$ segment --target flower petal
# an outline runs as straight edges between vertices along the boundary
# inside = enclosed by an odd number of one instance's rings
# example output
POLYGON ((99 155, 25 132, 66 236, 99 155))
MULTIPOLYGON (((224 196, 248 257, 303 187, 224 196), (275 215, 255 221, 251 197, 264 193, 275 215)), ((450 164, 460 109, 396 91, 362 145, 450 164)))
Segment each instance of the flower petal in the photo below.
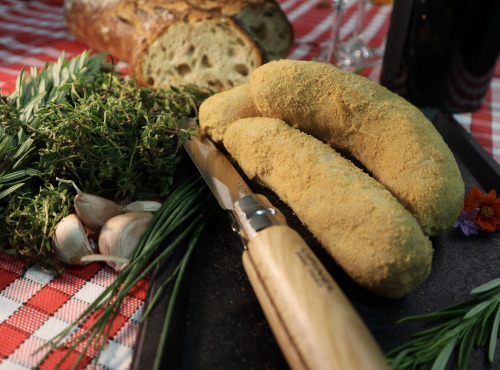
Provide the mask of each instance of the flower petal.
POLYGON ((480 211, 480 209, 479 207, 475 207, 467 213, 467 219, 472 221, 473 220, 474 220, 476 216, 477 216, 480 211))
POLYGON ((497 226, 491 222, 489 221, 492 219, 479 219, 475 221, 477 222, 477 226, 478 225, 484 230, 488 231, 489 232, 494 232, 497 228, 497 226))
POLYGON ((477 186, 472 186, 472 187, 469 191, 467 196, 464 200, 464 210, 468 211, 475 207, 478 207, 482 198, 482 193, 479 188, 475 187, 477 186))

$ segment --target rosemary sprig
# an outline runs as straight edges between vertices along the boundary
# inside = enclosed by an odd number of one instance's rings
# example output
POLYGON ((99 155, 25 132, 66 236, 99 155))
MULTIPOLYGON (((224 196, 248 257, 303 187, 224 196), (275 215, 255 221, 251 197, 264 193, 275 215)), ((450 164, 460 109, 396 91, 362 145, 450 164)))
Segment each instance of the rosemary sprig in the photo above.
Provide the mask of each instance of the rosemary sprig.
POLYGON ((455 366, 459 369, 467 369, 471 352, 474 347, 488 348, 488 360, 493 363, 497 339, 500 334, 499 330, 500 316, 500 278, 491 281, 472 290, 473 298, 427 314, 412 316, 402 319, 399 323, 411 321, 441 321, 439 325, 415 334, 412 340, 390 351, 386 356, 394 369, 421 369, 430 368, 434 370, 445 369, 453 353, 456 352, 455 366))
POLYGON ((16 89, 8 98, 0 95, 0 161, 0 199, 11 194, 24 185, 28 178, 38 173, 37 169, 23 167, 31 161, 35 150, 34 141, 26 131, 22 124, 32 122, 38 109, 49 102, 58 103, 67 101, 69 92, 74 82, 80 85, 94 81, 96 73, 102 69, 105 61, 104 54, 97 54, 91 55, 88 50, 76 57, 66 61, 64 53, 54 64, 48 64, 38 72, 37 67, 31 67, 29 76, 23 68, 17 78, 16 89))
POLYGON ((15 91, 9 96, 16 104, 17 108, 22 110, 20 117, 22 121, 28 123, 32 121, 38 109, 49 102, 59 103, 67 100, 68 93, 71 89, 71 85, 75 83, 78 85, 91 84, 97 72, 102 71, 104 60, 104 54, 95 54, 91 55, 89 51, 85 51, 77 56, 68 60, 63 52, 56 62, 51 64, 47 62, 46 66, 38 71, 36 67, 31 67, 29 75, 23 68, 17 78, 15 91))
POLYGON ((0 95, 0 199, 4 198, 24 185, 27 180, 32 176, 39 172, 32 168, 28 168, 24 165, 28 163, 34 154, 33 140, 25 134, 19 116, 19 111, 12 100, 0 95))

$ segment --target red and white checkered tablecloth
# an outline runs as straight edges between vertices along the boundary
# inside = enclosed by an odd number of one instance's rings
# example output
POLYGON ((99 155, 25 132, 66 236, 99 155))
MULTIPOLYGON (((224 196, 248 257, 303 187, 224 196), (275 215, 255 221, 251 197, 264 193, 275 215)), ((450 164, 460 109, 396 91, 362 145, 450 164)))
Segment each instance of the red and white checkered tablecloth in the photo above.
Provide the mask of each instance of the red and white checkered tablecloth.
MULTIPOLYGON (((43 270, 38 266, 30 266, 26 259, 13 257, 0 253, 0 369, 25 369, 34 366, 44 351, 32 354, 42 344, 57 334, 86 308, 89 304, 116 276, 113 270, 102 264, 94 263, 82 268, 70 268, 60 277, 43 270)), ((65 51, 67 57, 72 57, 85 50, 86 46, 74 40, 64 27, 62 19, 62 0, 40 0, 36 1, 0 0, 0 90, 5 96, 15 89, 15 80, 22 67, 28 68, 32 66, 43 67, 46 62, 54 61, 65 51)), ((289 55, 290 59, 310 60, 318 57, 323 46, 329 36, 332 20, 330 0, 278 0, 294 26, 295 42, 289 55)), ((149 281, 145 279, 127 298, 123 306, 121 315, 116 319, 106 348, 99 361, 98 368, 113 369, 127 369, 131 365, 133 348, 138 331, 138 324, 149 281)), ((500 163, 500 69, 498 69, 484 105, 476 113, 456 115, 457 119, 471 132, 473 137, 500 163)), ((383 46, 388 29, 391 10, 390 6, 369 6, 366 17, 365 33, 368 43, 374 46, 383 46)), ((340 38, 346 38, 354 27, 354 7, 348 4, 343 20, 340 38)), ((362 74, 378 82, 380 68, 364 69, 362 74)), ((56 351, 43 368, 51 368, 64 353, 56 351)), ((94 354, 90 350, 86 355, 82 368, 89 366, 94 354)), ((119 63, 119 69, 126 70, 126 63, 119 63)))
MULTIPOLYGON (((13 257, 0 253, 0 339, 0 369, 11 369, 33 368, 46 352, 37 350, 79 316, 116 277, 116 273, 109 267, 94 263, 81 268, 68 268, 65 273, 57 276, 35 265, 30 267, 26 259, 13 257)), ((147 281, 145 280, 131 292, 122 305, 120 313, 113 324, 108 345, 100 356, 97 368, 116 369, 125 369, 129 367, 138 330, 138 325, 147 288, 147 281)), ((53 353, 44 363, 41 369, 52 369, 66 352, 62 350, 53 353)), ((81 367, 89 365, 95 354, 91 349, 86 354, 81 367)), ((80 352, 74 351, 67 362, 71 364, 80 352)), ((68 337, 80 334, 79 329, 68 337)))

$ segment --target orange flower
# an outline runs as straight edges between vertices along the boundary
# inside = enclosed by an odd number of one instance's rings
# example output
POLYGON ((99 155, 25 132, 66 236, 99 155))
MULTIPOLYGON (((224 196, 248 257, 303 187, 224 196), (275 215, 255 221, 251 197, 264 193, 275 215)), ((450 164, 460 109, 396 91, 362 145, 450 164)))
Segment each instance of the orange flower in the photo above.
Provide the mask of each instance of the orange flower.
POLYGON ((475 223, 488 232, 492 232, 499 228, 500 228, 500 198, 496 198, 496 190, 491 190, 488 194, 484 194, 474 185, 469 191, 467 198, 464 199, 464 211, 470 211, 477 206, 480 210, 474 220, 475 223))

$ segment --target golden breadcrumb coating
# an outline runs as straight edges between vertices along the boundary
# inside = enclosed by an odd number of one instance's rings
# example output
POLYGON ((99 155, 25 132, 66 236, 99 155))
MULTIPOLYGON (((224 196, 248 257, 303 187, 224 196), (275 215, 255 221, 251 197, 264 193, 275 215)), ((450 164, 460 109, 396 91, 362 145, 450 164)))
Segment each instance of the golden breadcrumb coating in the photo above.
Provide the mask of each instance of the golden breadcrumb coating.
POLYGON ((199 112, 199 123, 204 132, 209 135, 214 142, 222 142, 224 133, 227 126, 240 118, 255 117, 261 116, 254 104, 250 94, 249 84, 247 83, 213 95, 207 99, 200 105, 199 112))
POLYGON ((304 61, 280 60, 263 65, 253 72, 250 79, 250 91, 255 104, 263 116, 278 118, 342 151, 346 150, 363 164, 416 218, 427 235, 435 236, 454 224, 462 208, 464 193, 464 185, 458 166, 452 153, 430 121, 414 106, 382 86, 363 77, 339 69, 329 64, 304 61))
POLYGON ((391 194, 386 188, 327 145, 277 119, 257 117, 241 119, 228 126, 223 141, 226 148, 248 176, 274 191, 280 198, 290 206, 298 217, 328 251, 342 268, 358 283, 379 295, 395 298, 405 295, 425 280, 430 271, 433 251, 431 242, 423 233, 417 221, 391 194))

